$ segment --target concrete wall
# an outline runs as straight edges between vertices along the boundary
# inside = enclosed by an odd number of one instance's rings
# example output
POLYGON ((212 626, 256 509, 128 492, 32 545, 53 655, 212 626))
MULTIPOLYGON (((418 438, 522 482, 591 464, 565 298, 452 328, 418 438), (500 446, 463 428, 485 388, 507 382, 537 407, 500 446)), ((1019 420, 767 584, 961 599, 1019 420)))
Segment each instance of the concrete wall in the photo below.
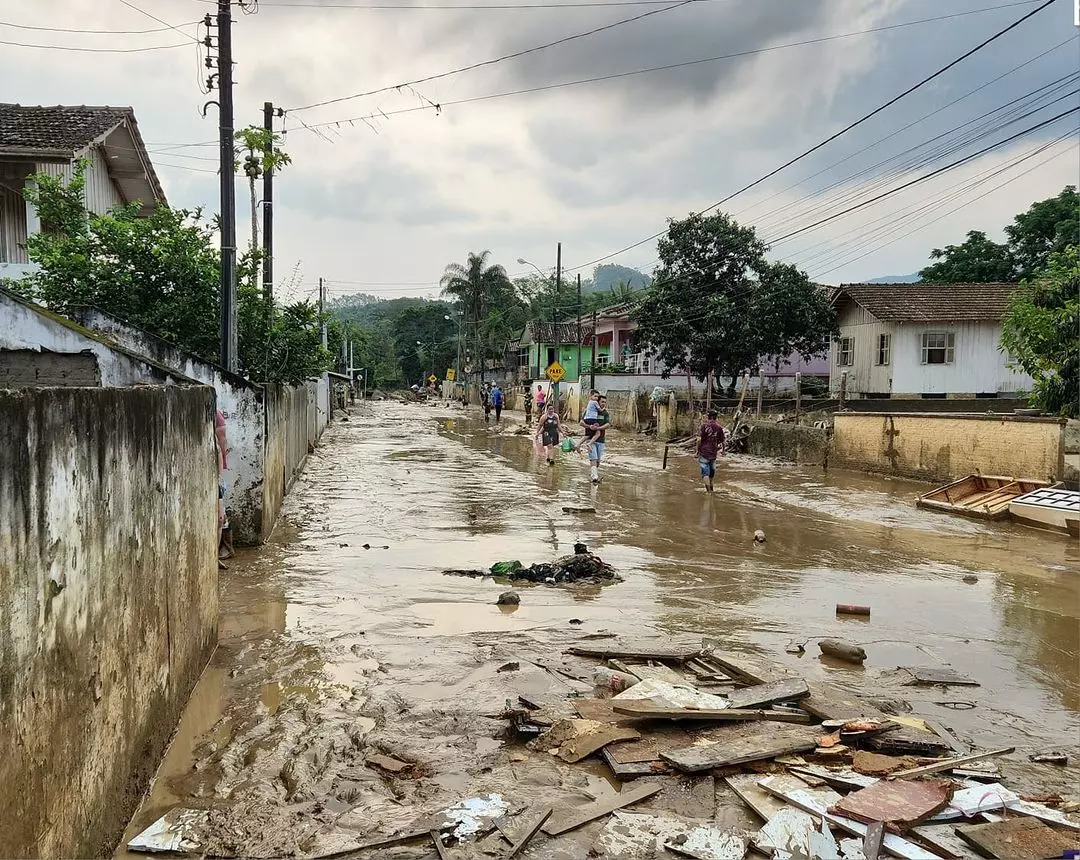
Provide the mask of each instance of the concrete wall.
POLYGON ((37 857, 108 856, 146 789, 191 690, 215 646, 218 609, 217 573, 216 468, 213 440, 214 393, 209 387, 147 387, 124 389, 58 388, 0 392, 0 505, 4 526, 0 533, 0 734, 5 746, 0 762, 0 856, 37 857))
POLYGON ((811 426, 786 424, 779 424, 774 422, 750 421, 751 433, 747 440, 747 454, 765 456, 786 460, 800 464, 825 466, 829 465, 830 441, 829 431, 811 426))
POLYGON ((74 313, 73 318, 81 325, 123 346, 204 384, 213 386, 217 396, 217 407, 225 415, 229 467, 224 476, 227 488, 225 500, 235 541, 240 544, 256 543, 261 539, 262 523, 265 417, 263 413, 263 388, 217 366, 204 361, 143 330, 128 324, 95 308, 84 308, 74 313))
POLYGON ((97 357, 89 350, 76 353, 64 353, 42 352, 28 349, 18 350, 0 349, 0 389, 10 389, 28 387, 100 387, 101 375, 97 357))
POLYGON ((1048 480, 1058 480, 1064 475, 1064 419, 1031 418, 1009 415, 839 413, 834 416, 833 449, 829 465, 886 473, 927 480, 944 481, 977 472, 981 473, 1048 480))
POLYGON ((320 388, 325 382, 313 380, 301 386, 269 385, 265 387, 264 411, 265 417, 264 477, 262 491, 260 533, 263 540, 269 537, 284 498, 302 469, 309 452, 321 436, 325 427, 319 407, 320 388))
POLYGON ((4 290, 0 290, 0 350, 30 350, 40 353, 92 354, 97 360, 102 387, 119 387, 145 383, 159 384, 178 383, 189 383, 193 380, 139 355, 122 348, 71 321, 28 302, 4 290))

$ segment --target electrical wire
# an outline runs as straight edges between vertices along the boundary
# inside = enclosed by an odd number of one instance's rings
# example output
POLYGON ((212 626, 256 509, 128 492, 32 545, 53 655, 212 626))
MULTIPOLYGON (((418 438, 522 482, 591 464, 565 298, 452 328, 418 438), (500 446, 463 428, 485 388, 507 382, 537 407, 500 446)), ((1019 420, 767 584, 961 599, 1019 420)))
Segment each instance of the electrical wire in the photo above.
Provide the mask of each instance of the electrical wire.
MULTIPOLYGON (((159 33, 178 29, 170 25, 160 28, 155 28, 140 30, 101 30, 70 28, 47 27, 19 24, 8 22, 0 22, 0 26, 26 30, 36 31, 93 35, 139 35, 159 33)), ((182 24, 177 26, 191 26, 200 22, 195 21, 182 24)))
POLYGON ((686 6, 702 0, 680 0, 674 4, 610 23, 540 45, 440 73, 419 78, 401 83, 347 96, 339 97, 289 109, 285 113, 302 111, 390 91, 414 86, 515 59, 553 47, 590 36, 686 6))
MULTIPOLYGON (((962 54, 958 57, 879 106, 818 143, 744 186, 698 212, 699 215, 717 208, 737 196, 757 186, 859 126, 937 78, 998 39, 1015 29, 1027 20, 1052 5, 1057 0, 1045 0, 1040 5, 962 54)), ((661 231, 616 251, 569 269, 573 271, 590 266, 638 247, 663 235, 661 231)))
POLYGON ((121 3, 133 10, 145 16, 191 40, 198 43, 197 37, 192 36, 179 29, 179 27, 171 24, 164 20, 141 8, 129 0, 120 0, 121 3))
POLYGON ((112 53, 123 54, 138 53, 179 48, 189 47, 189 43, 185 43, 135 48, 95 48, 53 45, 32 44, 0 40, 0 45, 36 49, 91 53, 112 53))
MULTIPOLYGON (((265 7, 314 9, 369 10, 419 11, 428 10, 488 10, 493 11, 547 9, 572 9, 633 6, 673 6, 680 0, 595 0, 594 2, 542 3, 501 4, 420 4, 414 5, 392 4, 335 4, 262 2, 265 7)), ((697 0, 697 2, 729 2, 729 0, 697 0)))

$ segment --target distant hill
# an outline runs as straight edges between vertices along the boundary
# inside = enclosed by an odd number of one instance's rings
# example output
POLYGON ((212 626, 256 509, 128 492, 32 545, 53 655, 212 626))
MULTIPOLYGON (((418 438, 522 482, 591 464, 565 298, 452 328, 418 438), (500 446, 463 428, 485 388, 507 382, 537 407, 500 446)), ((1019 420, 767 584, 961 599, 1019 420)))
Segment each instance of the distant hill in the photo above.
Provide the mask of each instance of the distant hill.
POLYGON ((865 281, 865 283, 872 284, 918 283, 921 279, 917 272, 906 275, 894 275, 882 276, 865 281))
POLYGON ((629 289, 634 291, 643 289, 652 283, 652 278, 636 269, 614 264, 606 264, 595 267, 591 283, 583 282, 582 289, 583 294, 609 292, 620 282, 624 283, 629 289))

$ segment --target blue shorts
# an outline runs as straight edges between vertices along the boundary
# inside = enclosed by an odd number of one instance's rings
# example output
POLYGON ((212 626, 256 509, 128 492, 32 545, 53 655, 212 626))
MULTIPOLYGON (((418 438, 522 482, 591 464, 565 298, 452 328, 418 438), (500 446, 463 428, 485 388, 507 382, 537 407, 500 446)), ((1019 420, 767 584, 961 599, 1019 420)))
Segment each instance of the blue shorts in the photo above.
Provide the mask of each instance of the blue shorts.
POLYGON ((715 477, 715 458, 711 459, 708 459, 704 457, 699 457, 698 460, 702 477, 715 477))
POLYGON ((589 460, 592 461, 599 462, 602 458, 606 442, 594 442, 589 450, 589 460))

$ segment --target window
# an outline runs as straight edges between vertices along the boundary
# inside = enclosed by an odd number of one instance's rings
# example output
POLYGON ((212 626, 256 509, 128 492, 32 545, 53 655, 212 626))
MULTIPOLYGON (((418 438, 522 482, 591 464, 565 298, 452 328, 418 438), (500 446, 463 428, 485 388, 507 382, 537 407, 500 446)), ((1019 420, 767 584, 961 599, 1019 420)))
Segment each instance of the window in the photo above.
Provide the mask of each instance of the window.
POLYGON ((853 362, 854 348, 854 337, 841 337, 838 342, 837 359, 838 366, 852 366, 853 362))
POLYGON ((876 364, 879 366, 885 366, 890 364, 891 338, 891 334, 879 334, 877 337, 877 345, 876 364))
POLYGON ((922 364, 953 364, 955 357, 955 334, 951 332, 927 332, 922 334, 922 364))

